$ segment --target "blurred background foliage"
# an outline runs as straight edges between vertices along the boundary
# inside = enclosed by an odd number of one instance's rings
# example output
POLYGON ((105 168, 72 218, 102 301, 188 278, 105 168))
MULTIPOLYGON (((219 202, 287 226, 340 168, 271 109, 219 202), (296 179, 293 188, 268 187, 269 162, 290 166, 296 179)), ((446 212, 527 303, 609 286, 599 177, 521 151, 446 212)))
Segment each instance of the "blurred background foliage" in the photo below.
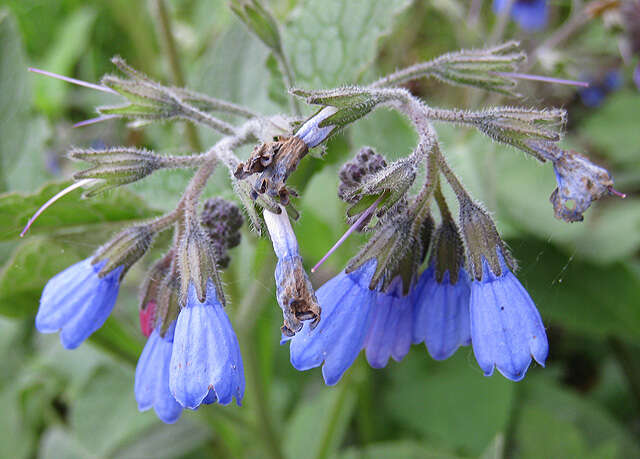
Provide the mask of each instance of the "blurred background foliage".
MULTIPOLYGON (((284 44, 299 87, 318 88, 369 81, 383 73, 463 47, 479 47, 508 38, 521 39, 526 50, 535 52, 527 65, 532 73, 597 81, 614 69, 623 81, 595 107, 584 105, 576 88, 538 83, 520 84, 528 105, 566 107, 570 117, 564 145, 585 153, 612 171, 618 189, 630 195, 626 200, 604 199, 587 212, 584 223, 568 224, 555 220, 548 197, 555 186, 552 169, 495 144, 471 130, 437 126, 445 153, 472 193, 491 209, 521 266, 520 277, 540 309, 551 342, 547 369, 533 367, 524 381, 515 384, 498 375, 485 379, 467 347, 445 362, 433 362, 422 346, 416 346, 404 360, 373 371, 361 357, 335 388, 324 387, 319 369, 300 374, 289 365, 287 347, 278 345, 281 314, 274 297, 272 248, 247 231, 224 276, 231 303, 228 309, 240 338, 249 386, 243 408, 211 406, 185 413, 176 425, 164 426, 152 412, 138 413, 133 394, 133 371, 144 341, 137 324, 137 290, 148 265, 160 254, 162 243, 131 271, 121 291, 115 312, 102 329, 76 351, 63 351, 56 335, 37 335, 33 321, 42 287, 51 276, 90 253, 120 226, 172 208, 191 173, 162 171, 129 188, 84 201, 76 191, 49 209, 23 240, 17 234, 38 205, 66 186, 75 167, 63 158, 70 146, 137 145, 163 152, 192 151, 183 124, 151 126, 137 131, 115 121, 72 130, 71 124, 94 116, 94 106, 110 102, 112 96, 27 73, 29 65, 93 82, 113 70, 108 59, 116 54, 160 81, 175 82, 158 21, 158 1, 98 0, 1 0, 0 5, 0 335, 0 457, 32 458, 368 457, 546 457, 617 458, 640 457, 640 200, 633 195, 640 190, 640 93, 630 80, 635 62, 621 60, 618 43, 625 37, 616 5, 575 27, 550 49, 541 48, 583 8, 585 1, 551 1, 549 22, 543 32, 525 33, 509 21, 501 31, 489 1, 329 0, 275 0, 269 5, 282 24, 284 44)), ((172 0, 166 2, 186 86, 270 114, 287 111, 287 98, 278 67, 265 46, 245 29, 222 0, 172 0)), ((407 122, 395 113, 379 111, 330 141, 325 159, 309 158, 292 179, 303 196, 296 202, 303 215, 295 227, 307 267, 312 266, 345 230, 343 205, 336 197, 338 167, 365 144, 394 159, 410 152, 416 138, 407 122)), ((469 108, 511 102, 474 90, 446 87, 433 81, 412 82, 410 89, 434 106, 469 108)), ((341 270, 363 241, 356 236, 347 242, 312 279, 316 287, 341 270)), ((206 192, 233 198, 225 172, 218 171, 206 192)), ((198 128, 202 148, 215 141, 216 135, 198 128)))

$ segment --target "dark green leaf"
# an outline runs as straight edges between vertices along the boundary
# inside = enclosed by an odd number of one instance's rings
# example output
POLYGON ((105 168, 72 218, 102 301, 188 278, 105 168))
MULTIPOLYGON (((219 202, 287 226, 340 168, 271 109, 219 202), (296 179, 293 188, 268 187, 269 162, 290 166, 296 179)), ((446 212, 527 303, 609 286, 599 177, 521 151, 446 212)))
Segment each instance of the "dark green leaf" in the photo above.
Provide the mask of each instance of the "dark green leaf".
MULTIPOLYGON (((44 212, 40 218, 33 225, 28 235, 67 233, 80 230, 87 231, 101 224, 116 223, 125 223, 151 217, 157 215, 137 196, 126 190, 117 190, 85 201, 79 197, 81 192, 77 190, 71 194, 62 198, 44 212)), ((0 241, 17 238, 19 234, 31 215, 51 197, 68 186, 72 182, 64 182, 46 185, 33 194, 9 193, 0 195, 0 241)))

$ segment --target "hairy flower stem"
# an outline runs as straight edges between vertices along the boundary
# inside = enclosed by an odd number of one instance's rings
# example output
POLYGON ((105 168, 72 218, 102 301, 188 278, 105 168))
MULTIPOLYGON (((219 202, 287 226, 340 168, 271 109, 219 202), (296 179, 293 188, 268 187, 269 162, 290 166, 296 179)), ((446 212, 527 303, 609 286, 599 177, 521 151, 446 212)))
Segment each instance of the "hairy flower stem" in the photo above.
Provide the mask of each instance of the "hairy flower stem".
MULTIPOLYGON (((171 23, 164 0, 156 0, 155 3, 159 21, 160 34, 161 34, 167 53, 174 83, 181 87, 185 86, 185 81, 178 55, 174 38, 171 27, 171 23)), ((187 123, 185 127, 188 141, 191 147, 195 151, 200 151, 202 148, 199 136, 195 126, 191 124, 187 123)))

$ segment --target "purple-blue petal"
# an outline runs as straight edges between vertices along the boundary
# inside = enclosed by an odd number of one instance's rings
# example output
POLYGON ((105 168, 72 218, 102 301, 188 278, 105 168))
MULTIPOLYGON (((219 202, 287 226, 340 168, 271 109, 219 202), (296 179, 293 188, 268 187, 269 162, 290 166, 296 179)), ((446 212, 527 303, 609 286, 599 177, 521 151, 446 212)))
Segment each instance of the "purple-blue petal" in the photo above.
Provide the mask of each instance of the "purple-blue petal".
POLYGON ((181 414, 182 407, 171 394, 169 387, 170 362, 172 353, 174 329, 176 323, 173 323, 162 338, 158 330, 154 330, 147 341, 138 362, 136 369, 134 391, 139 410, 145 411, 153 407, 157 415, 163 422, 171 424, 177 421, 181 414))
POLYGON ((370 263, 351 274, 340 273, 317 290, 316 295, 322 309, 321 320, 315 329, 311 330, 307 321, 303 327, 290 341, 291 363, 297 369, 301 371, 320 366, 324 361, 323 374, 326 384, 333 385, 337 383, 343 374, 351 365, 362 348, 368 327, 369 316, 375 293, 368 289, 368 281, 364 282, 366 278, 370 279, 375 269, 375 263, 370 263))
MULTIPOLYGON (((525 289, 513 274, 504 266, 501 276, 484 275, 482 281, 473 281, 471 289, 470 311, 471 315, 471 334, 474 353, 479 364, 487 377, 492 374, 495 366, 505 377, 518 382, 524 377, 533 357, 540 365, 544 366, 548 351, 548 343, 543 323, 534 303, 525 289)), ((484 264, 485 274, 491 271, 485 260, 484 264)))
POLYGON ((206 300, 202 304, 198 299, 193 285, 189 286, 186 304, 179 313, 175 331, 173 351, 171 359, 169 384, 171 392, 177 401, 186 408, 195 409, 202 403, 211 403, 214 396, 218 403, 225 405, 230 403, 235 395, 236 401, 240 405, 244 392, 245 385, 243 367, 237 339, 226 313, 217 298, 214 284, 208 280, 206 300))
POLYGON ((61 330, 60 338, 64 347, 68 349, 74 349, 103 325, 114 307, 118 293, 120 275, 124 267, 119 267, 100 278, 97 274, 107 261, 92 265, 90 257, 73 265, 50 279, 44 288, 40 302, 40 307, 36 316, 36 328, 43 333, 53 333, 61 330))
POLYGON ((411 296, 402 296, 402 280, 398 277, 393 282, 388 292, 377 292, 375 304, 372 313, 371 325, 365 343, 366 356, 369 363, 373 368, 384 368, 388 362, 389 357, 393 357, 397 361, 401 360, 408 352, 412 339, 412 327, 413 313, 411 296))
POLYGON ((464 269, 460 270, 456 284, 450 284, 449 271, 445 272, 441 284, 436 280, 434 267, 430 266, 421 276, 416 287, 415 304, 415 319, 413 333, 413 343, 424 342, 430 355, 437 360, 443 360, 449 358, 461 346, 469 345, 471 341, 469 304, 470 296, 469 278, 464 269))

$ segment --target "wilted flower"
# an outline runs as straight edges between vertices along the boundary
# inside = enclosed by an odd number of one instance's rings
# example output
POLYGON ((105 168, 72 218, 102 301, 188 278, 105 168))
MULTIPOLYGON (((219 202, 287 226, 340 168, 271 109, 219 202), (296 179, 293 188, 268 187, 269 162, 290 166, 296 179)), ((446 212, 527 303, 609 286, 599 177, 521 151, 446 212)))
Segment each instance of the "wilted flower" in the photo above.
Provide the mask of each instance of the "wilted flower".
POLYGON ((36 328, 42 333, 54 333, 60 331, 60 338, 63 346, 68 349, 74 349, 103 325, 114 307, 118 293, 121 275, 124 269, 122 265, 101 276, 100 271, 108 263, 107 259, 93 265, 92 258, 88 258, 73 265, 50 279, 44 288, 40 302, 40 307, 36 316, 36 328))
POLYGON ((497 248, 497 254, 501 264, 501 272, 497 275, 483 257, 483 271, 481 279, 474 279, 471 286, 470 310, 471 314, 471 335, 473 348, 476 359, 487 377, 492 375, 495 367, 507 378, 516 381, 523 379, 533 358, 543 367, 548 353, 548 343, 543 323, 532 299, 504 261, 501 251, 497 248))
MULTIPOLYGON (((546 0, 515 0, 512 5, 510 14, 514 21, 518 23, 521 28, 528 31, 533 31, 541 29, 546 25, 547 21, 548 9, 546 0)), ((493 4, 493 8, 496 13, 499 13, 509 6, 510 0, 494 0, 493 4)))
POLYGON ((217 296, 216 287, 210 279, 207 285, 205 300, 201 302, 192 283, 189 288, 185 306, 180 311, 175 328, 170 368, 169 385, 171 393, 182 406, 189 409, 196 409, 202 404, 218 403, 224 405, 230 404, 234 396, 239 406, 244 394, 245 384, 243 366, 238 341, 231 324, 217 296))
POLYGON ((161 332, 161 326, 157 327, 151 334, 143 350, 136 367, 134 391, 139 410, 145 411, 153 407, 158 417, 165 423, 174 423, 181 415, 182 407, 171 394, 169 387, 170 365, 174 338, 175 322, 173 322, 162 337, 161 332))

